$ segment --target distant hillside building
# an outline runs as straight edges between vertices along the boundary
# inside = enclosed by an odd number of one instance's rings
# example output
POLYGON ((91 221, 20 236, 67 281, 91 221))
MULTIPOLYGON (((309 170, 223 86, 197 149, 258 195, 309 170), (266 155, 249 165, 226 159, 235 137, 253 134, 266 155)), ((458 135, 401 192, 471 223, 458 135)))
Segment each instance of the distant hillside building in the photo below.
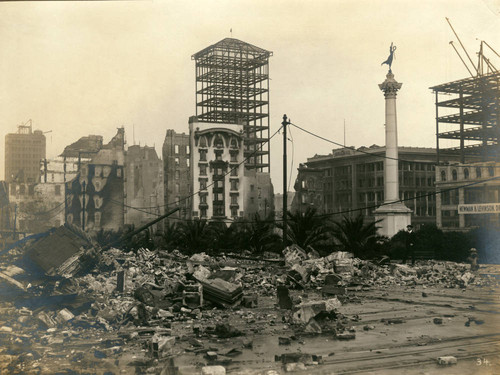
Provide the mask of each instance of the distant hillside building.
POLYGON ((164 196, 165 212, 178 206, 182 209, 171 216, 188 220, 191 216, 191 199, 190 197, 192 190, 190 163, 191 151, 189 135, 182 133, 180 134, 171 129, 167 130, 162 149, 163 161, 164 196))
POLYGON ((32 131, 32 121, 30 120, 25 124, 19 125, 17 133, 10 133, 5 136, 5 181, 10 182, 29 183, 33 184, 39 182, 40 172, 40 161, 46 157, 46 140, 42 131, 38 130, 32 131))
MULTIPOLYGON (((355 149, 348 148, 334 149, 330 155, 317 155, 308 159, 306 163, 300 165, 295 185, 296 194, 292 206, 293 210, 304 210, 308 207, 316 207, 319 213, 327 213, 338 214, 337 219, 344 215, 352 217, 361 214, 369 221, 374 221, 374 210, 384 202, 384 165, 385 147, 374 146, 355 149)), ((435 176, 435 170, 436 150, 431 148, 405 147, 399 147, 399 196, 412 211, 412 223, 418 227, 423 224, 436 224, 435 176)))

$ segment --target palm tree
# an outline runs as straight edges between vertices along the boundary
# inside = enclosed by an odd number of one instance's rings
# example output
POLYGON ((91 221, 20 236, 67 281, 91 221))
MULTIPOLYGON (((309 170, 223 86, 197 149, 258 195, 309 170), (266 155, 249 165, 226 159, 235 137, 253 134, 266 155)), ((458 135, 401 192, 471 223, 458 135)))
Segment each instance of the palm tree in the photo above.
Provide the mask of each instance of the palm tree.
POLYGON ((377 235, 378 224, 381 220, 365 224, 363 216, 359 215, 353 219, 345 216, 344 216, 341 222, 332 222, 332 233, 333 237, 340 247, 340 250, 352 252, 356 257, 365 258, 375 254, 378 246, 377 241, 382 238, 377 235))
POLYGON ((177 238, 179 246, 184 249, 194 253, 203 250, 203 251, 207 249, 207 247, 211 247, 207 222, 206 220, 188 220, 178 225, 178 238, 177 238))
POLYGON ((179 243, 178 238, 178 233, 179 231, 177 223, 172 221, 173 222, 167 222, 164 227, 162 242, 161 245, 165 247, 165 249, 170 250, 174 249, 178 244, 179 243))
MULTIPOLYGON (((310 246, 313 247, 327 239, 331 228, 326 224, 326 220, 322 217, 317 215, 317 211, 316 208, 308 207, 305 212, 296 211, 293 213, 289 211, 287 213, 288 222, 287 223, 287 241, 296 244, 305 250, 310 246)), ((278 227, 283 229, 283 224, 279 224, 278 227)))
POLYGON ((241 228, 240 229, 239 233, 244 239, 244 243, 248 248, 248 249, 257 254, 261 254, 267 251, 274 251, 277 249, 280 242, 280 236, 274 232, 273 214, 268 215, 268 217, 264 219, 260 217, 259 213, 255 213, 253 217, 252 223, 241 228))

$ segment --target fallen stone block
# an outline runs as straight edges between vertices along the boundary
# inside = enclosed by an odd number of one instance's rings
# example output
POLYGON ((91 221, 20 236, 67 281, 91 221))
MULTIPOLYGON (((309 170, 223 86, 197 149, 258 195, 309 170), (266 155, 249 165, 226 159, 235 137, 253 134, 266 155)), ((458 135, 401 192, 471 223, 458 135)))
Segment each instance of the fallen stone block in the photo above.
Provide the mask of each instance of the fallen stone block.
POLYGON ((322 329, 318 322, 313 318, 311 318, 307 324, 304 329, 304 332, 309 333, 321 334, 322 333, 322 329))
POLYGON ((316 363, 319 364, 323 363, 322 356, 317 355, 313 355, 305 353, 297 353, 285 353, 281 355, 275 355, 275 362, 281 362, 284 364, 292 363, 296 363, 300 362, 307 365, 316 363))
POLYGON ((236 305, 241 301, 243 294, 243 290, 241 285, 230 283, 224 280, 220 279, 208 279, 200 282, 203 287, 203 298, 216 304, 223 307, 232 307, 236 305))
POLYGON ((182 293, 183 299, 183 305, 188 306, 192 308, 195 308, 203 306, 203 287, 199 284, 195 284, 189 285, 188 283, 185 287, 182 293))
POLYGON ((295 322, 299 322, 308 323, 312 317, 313 318, 321 312, 326 310, 326 305, 324 301, 318 302, 320 301, 313 301, 308 303, 302 304, 297 306, 292 316, 292 317, 295 322))
POLYGON ((206 366, 202 368, 202 370, 201 374, 204 375, 225 375, 226 373, 226 369, 222 366, 206 366))
POLYGON ((125 290, 125 274, 126 276, 125 270, 119 270, 117 273, 117 284, 116 289, 119 293, 123 293, 125 290))
POLYGON ((227 324, 218 324, 216 325, 214 333, 220 338, 228 338, 235 337, 243 335, 243 333, 237 329, 230 325, 226 323, 227 324))
POLYGON ((64 324, 75 317, 67 308, 60 310, 57 314, 55 319, 57 322, 58 323, 62 325, 64 324))
POLYGON ((257 295, 254 294, 252 295, 243 296, 242 303, 243 306, 247 308, 256 308, 258 305, 258 299, 257 295))
POLYGON ((367 331, 375 329, 375 326, 371 325, 366 325, 362 328, 366 331, 367 331))
POLYGON ((341 340, 352 340, 356 338, 355 333, 349 332, 344 332, 336 335, 336 339, 341 340))
POLYGON ((342 306, 341 302, 336 298, 331 298, 324 301, 326 310, 327 312, 335 310, 342 306))
POLYGON ((206 358, 211 361, 215 361, 217 359, 218 355, 218 353, 214 351, 207 351, 206 354, 206 358))
POLYGON ((163 358, 167 356, 172 354, 173 349, 175 342, 175 337, 167 336, 161 336, 156 334, 152 336, 150 347, 150 351, 154 359, 155 358, 163 358))
POLYGON ((283 250, 283 254, 285 258, 285 264, 288 266, 292 266, 292 265, 300 263, 302 261, 307 259, 307 255, 305 251, 297 245, 295 244, 289 246, 283 250))
POLYGON ((202 280, 206 280, 211 275, 211 271, 207 268, 201 265, 199 265, 193 274, 194 278, 201 281, 202 280))
POLYGON ((279 345, 290 345, 291 343, 291 339, 287 337, 278 337, 278 341, 279 345))
POLYGON ((39 321, 43 323, 47 328, 52 328, 56 326, 57 324, 57 323, 48 313, 41 311, 43 312, 38 313, 37 317, 39 321))
POLYGON ((405 322, 405 320, 401 318, 384 318, 380 321, 387 325, 392 324, 401 324, 405 322))
POLYGON ((450 365, 457 364, 457 358, 453 356, 443 356, 437 358, 437 363, 440 365, 450 365))
POLYGON ((277 292, 278 302, 280 309, 292 309, 293 305, 293 303, 289 295, 289 291, 287 287, 280 285, 277 288, 277 292))

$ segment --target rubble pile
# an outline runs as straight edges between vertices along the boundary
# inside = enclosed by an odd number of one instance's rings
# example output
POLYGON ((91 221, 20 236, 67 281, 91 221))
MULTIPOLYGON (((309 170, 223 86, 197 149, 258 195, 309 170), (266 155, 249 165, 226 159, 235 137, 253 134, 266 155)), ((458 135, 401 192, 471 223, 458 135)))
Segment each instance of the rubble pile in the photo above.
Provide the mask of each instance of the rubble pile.
MULTIPOLYGON (((110 373, 124 365, 117 360, 129 353, 144 353, 142 358, 128 361, 145 373, 160 360, 184 353, 195 353, 199 359, 195 366, 204 368, 203 373, 219 373, 237 356, 252 346, 252 336, 259 333, 276 334, 286 329, 303 336, 325 334, 335 340, 352 340, 357 337, 353 322, 358 318, 344 316, 338 309, 354 297, 348 291, 352 286, 437 285, 452 288, 484 283, 464 264, 432 261, 420 262, 414 266, 361 260, 346 252, 336 252, 321 258, 314 251, 307 253, 295 244, 283 252, 284 260, 259 260, 226 256, 214 257, 201 253, 189 257, 177 251, 139 249, 133 253, 114 248, 103 250, 77 231, 63 227, 37 241, 10 250, 0 258, 0 292, 6 299, 0 310, 0 353, 0 368, 10 373, 48 373, 47 358, 61 368, 77 365, 81 368, 109 367, 110 373), (51 238, 62 243, 76 241, 58 257, 54 254, 58 246, 52 246, 51 238), (43 251, 51 255, 43 257, 43 251)), ((321 359, 304 359, 281 356, 284 369, 302 369, 321 363, 321 359)), ((298 338, 279 336, 279 345, 289 345, 298 338)), ((374 329, 365 325, 365 330, 374 329)))

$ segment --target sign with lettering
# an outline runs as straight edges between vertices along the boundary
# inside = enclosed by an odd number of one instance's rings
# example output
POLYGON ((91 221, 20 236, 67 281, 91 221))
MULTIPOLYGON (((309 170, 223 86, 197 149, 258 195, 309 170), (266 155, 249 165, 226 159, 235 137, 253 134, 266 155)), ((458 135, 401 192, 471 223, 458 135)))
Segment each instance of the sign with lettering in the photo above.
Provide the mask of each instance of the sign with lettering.
POLYGON ((484 204, 464 204, 458 205, 458 214, 487 214, 500 213, 500 203, 488 203, 484 204))

